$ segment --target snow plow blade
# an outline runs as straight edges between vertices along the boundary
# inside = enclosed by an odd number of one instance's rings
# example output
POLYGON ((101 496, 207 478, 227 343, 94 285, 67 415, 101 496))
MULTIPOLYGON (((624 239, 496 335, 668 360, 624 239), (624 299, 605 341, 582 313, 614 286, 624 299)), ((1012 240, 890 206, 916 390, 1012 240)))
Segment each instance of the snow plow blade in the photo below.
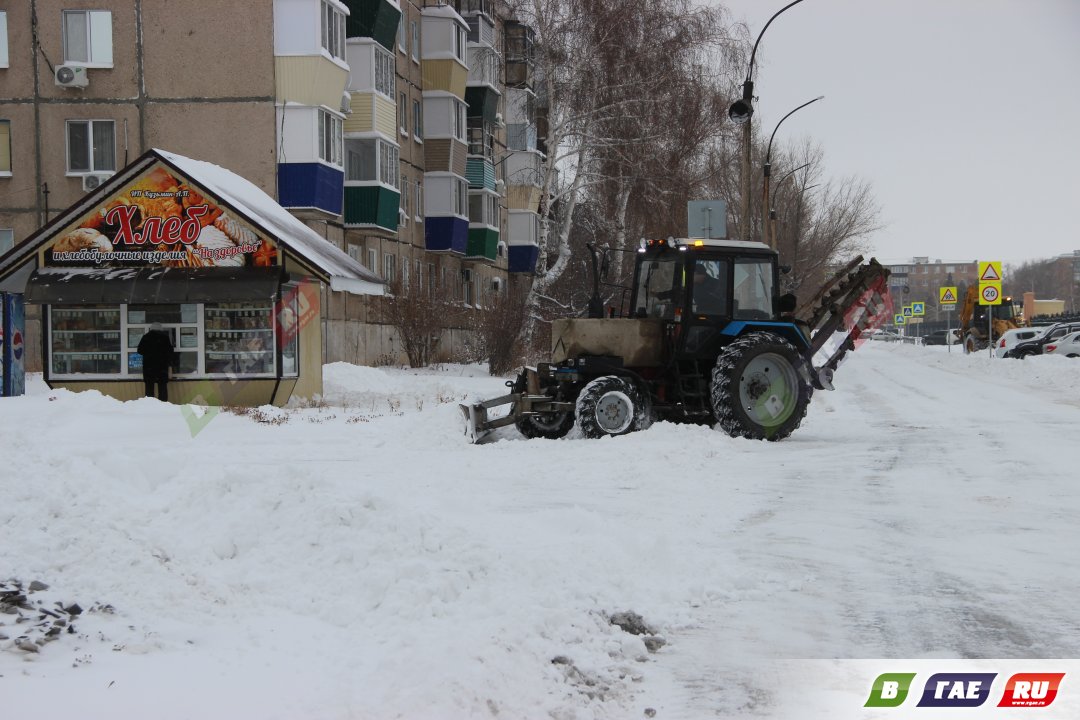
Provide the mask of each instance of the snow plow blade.
POLYGON ((482 402, 467 404, 458 404, 463 415, 465 436, 471 444, 475 444, 480 442, 497 428, 514 423, 518 419, 515 410, 521 397, 520 393, 513 393, 482 402), (511 412, 506 416, 493 419, 488 416, 488 409, 512 403, 511 412))

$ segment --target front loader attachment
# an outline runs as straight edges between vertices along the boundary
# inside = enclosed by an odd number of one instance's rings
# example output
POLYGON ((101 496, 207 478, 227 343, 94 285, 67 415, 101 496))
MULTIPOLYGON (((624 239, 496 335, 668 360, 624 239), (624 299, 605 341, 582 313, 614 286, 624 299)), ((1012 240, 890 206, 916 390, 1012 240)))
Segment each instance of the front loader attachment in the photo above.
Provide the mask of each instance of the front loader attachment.
POLYGON ((831 381, 833 374, 848 352, 864 341, 863 334, 882 325, 892 316, 892 301, 888 287, 889 270, 872 258, 867 264, 859 264, 863 261, 860 255, 845 266, 823 286, 817 295, 799 309, 798 314, 811 329, 811 353, 818 384, 824 389, 832 389, 831 381))

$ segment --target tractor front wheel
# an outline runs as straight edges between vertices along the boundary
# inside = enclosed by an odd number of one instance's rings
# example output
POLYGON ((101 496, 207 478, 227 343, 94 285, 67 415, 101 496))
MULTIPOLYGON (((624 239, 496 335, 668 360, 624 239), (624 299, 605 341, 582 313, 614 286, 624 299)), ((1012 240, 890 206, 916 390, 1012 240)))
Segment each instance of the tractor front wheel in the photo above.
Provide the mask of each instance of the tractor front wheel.
POLYGON ((787 437, 799 426, 806 413, 812 390, 807 378, 804 359, 794 346, 778 335, 764 332, 754 332, 740 338, 726 347, 717 359, 712 378, 711 399, 714 415, 721 428, 731 436, 774 441, 787 437))
POLYGON ((561 439, 573 428, 575 419, 573 412, 566 411, 564 412, 552 412, 526 416, 517 421, 515 425, 519 432, 527 438, 561 439))
POLYGON ((628 380, 615 376, 604 376, 593 380, 585 385, 578 397, 576 405, 576 415, 583 435, 588 438, 623 435, 642 428, 646 423, 647 410, 644 402, 636 387, 628 380))

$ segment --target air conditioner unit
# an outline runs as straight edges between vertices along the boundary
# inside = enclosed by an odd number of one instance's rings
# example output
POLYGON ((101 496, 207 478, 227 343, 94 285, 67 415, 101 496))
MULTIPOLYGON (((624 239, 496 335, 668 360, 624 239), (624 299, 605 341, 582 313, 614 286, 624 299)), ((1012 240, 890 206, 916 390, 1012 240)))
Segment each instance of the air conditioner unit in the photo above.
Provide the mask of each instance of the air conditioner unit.
POLYGON ((352 114, 351 105, 351 94, 349 91, 345 91, 342 96, 340 103, 340 111, 347 116, 352 114))
POLYGON ((496 113, 495 118, 495 124, 499 127, 505 127, 504 119, 502 113, 496 113))
POLYGON ((55 82, 58 86, 65 87, 78 87, 80 88, 88 86, 88 76, 86 67, 78 65, 65 65, 56 66, 54 76, 55 82))
POLYGON ((501 179, 496 181, 495 186, 497 192, 501 194, 505 192, 505 182, 501 179))
POLYGON ((88 192, 98 188, 102 184, 112 175, 110 174, 92 174, 82 176, 82 185, 84 192, 88 192))

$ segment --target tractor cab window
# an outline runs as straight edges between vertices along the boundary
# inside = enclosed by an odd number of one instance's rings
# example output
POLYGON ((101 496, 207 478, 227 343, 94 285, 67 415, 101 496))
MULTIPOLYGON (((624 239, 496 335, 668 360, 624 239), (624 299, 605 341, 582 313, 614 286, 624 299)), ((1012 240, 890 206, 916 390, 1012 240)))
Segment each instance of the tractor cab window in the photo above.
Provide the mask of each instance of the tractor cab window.
POLYGON ((657 260, 647 260, 642 263, 639 270, 638 287, 634 308, 636 317, 673 319, 675 315, 675 308, 681 288, 681 265, 676 258, 657 260))
POLYGON ((692 287, 691 307, 693 312, 700 315, 710 315, 729 316, 728 295, 729 263, 724 260, 697 260, 694 264, 692 287))
POLYGON ((767 260, 751 258, 736 258, 734 270, 734 319, 751 320, 771 320, 773 316, 773 263, 767 260))

